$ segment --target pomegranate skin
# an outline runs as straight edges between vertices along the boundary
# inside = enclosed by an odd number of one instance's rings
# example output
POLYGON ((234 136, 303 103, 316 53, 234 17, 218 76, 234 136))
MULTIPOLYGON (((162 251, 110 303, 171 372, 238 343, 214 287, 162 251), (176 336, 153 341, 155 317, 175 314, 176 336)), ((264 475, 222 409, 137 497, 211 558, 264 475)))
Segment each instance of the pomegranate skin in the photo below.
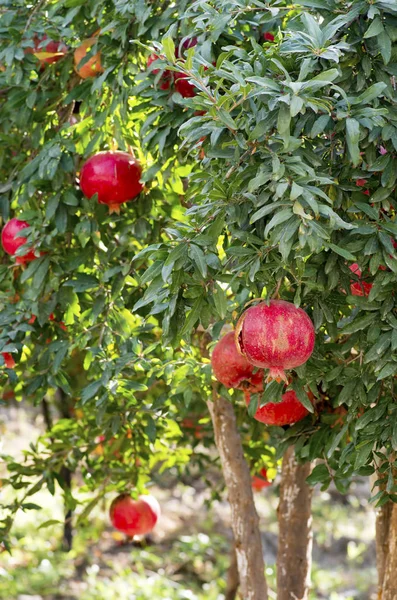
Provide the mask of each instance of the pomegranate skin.
POLYGON ((268 32, 267 32, 263 34, 263 37, 265 41, 274 42, 275 38, 275 37, 272 33, 268 32))
POLYGON ((258 367, 270 369, 267 381, 275 380, 288 382, 284 370, 297 367, 305 363, 312 354, 315 341, 315 332, 313 324, 306 312, 289 302, 281 300, 271 300, 269 304, 261 303, 246 310, 241 317, 236 329, 236 335, 235 339, 237 348, 250 363, 258 367))
POLYGON ((155 498, 151 495, 141 496, 135 501, 127 494, 122 494, 113 501, 110 508, 110 518, 113 526, 129 536, 142 535, 146 534, 153 530, 161 513, 159 504, 155 498))
POLYGON ((240 354, 236 348, 234 331, 228 333, 218 342, 213 351, 211 361, 213 373, 216 379, 226 387, 244 390, 256 393, 263 390, 263 382, 264 374, 263 370, 259 370, 254 374, 255 367, 247 361, 245 357, 240 354))
MULTIPOLYGON (((351 283, 350 288, 351 294, 357 296, 368 296, 373 286, 373 284, 363 281, 355 281, 351 283)), ((357 277, 361 278, 362 272, 357 263, 354 263, 348 267, 357 277)))
POLYGON ((110 212, 119 212, 120 204, 135 199, 143 189, 143 185, 140 181, 142 170, 138 161, 129 153, 118 151, 104 151, 94 155, 85 162, 81 170, 80 179, 80 186, 83 193, 86 197, 90 198, 98 193, 98 202, 109 206, 110 212))
MULTIPOLYGON (((254 416, 256 420, 267 425, 283 426, 295 423, 301 420, 309 414, 308 410, 306 409, 298 399, 295 392, 293 390, 285 392, 282 397, 282 401, 278 403, 269 403, 261 407, 259 407, 254 416)), ((246 393, 246 404, 248 405, 250 401, 250 395, 246 393)))
MULTIPOLYGON (((31 226, 26 222, 14 218, 9 221, 6 224, 3 228, 1 235, 1 241, 4 251, 13 257, 18 249, 27 242, 27 238, 23 237, 16 237, 17 233, 31 226)), ((22 256, 16 257, 16 264, 24 264, 37 258, 33 250, 29 250, 22 256)))
POLYGON ((180 72, 176 72, 174 75, 175 87, 176 91, 180 93, 182 97, 187 98, 194 97, 196 94, 196 88, 189 82, 187 77, 184 73, 180 72))
POLYGON ((271 486, 271 481, 270 483, 267 479, 267 472, 266 468, 262 468, 258 475, 256 475, 252 476, 251 486, 253 490, 258 491, 259 491, 267 487, 271 486))

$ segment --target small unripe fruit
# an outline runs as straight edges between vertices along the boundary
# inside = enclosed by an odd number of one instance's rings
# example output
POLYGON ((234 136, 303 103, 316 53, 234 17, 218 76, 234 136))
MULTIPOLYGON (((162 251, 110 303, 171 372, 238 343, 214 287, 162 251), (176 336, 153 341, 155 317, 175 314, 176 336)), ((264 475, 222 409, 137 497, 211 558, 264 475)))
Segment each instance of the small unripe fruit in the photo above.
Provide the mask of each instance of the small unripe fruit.
POLYGON ((4 361, 4 365, 7 369, 11 369, 15 368, 16 364, 16 363, 11 353, 5 352, 2 353, 2 354, 4 361))
POLYGON ((146 534, 153 530, 157 522, 160 515, 160 507, 156 499, 150 495, 142 496, 136 501, 131 498, 129 494, 122 494, 113 501, 110 508, 110 517, 112 524, 115 528, 129 536, 142 535, 146 534))
POLYGON ((269 304, 263 302, 246 310, 242 315, 237 325, 235 338, 237 347, 243 356, 252 364, 258 367, 270 369, 267 381, 275 380, 279 381, 283 380, 288 383, 284 370, 297 367, 305 363, 312 354, 315 341, 315 330, 312 322, 306 313, 300 308, 296 308, 292 303, 281 300, 271 300, 269 304))

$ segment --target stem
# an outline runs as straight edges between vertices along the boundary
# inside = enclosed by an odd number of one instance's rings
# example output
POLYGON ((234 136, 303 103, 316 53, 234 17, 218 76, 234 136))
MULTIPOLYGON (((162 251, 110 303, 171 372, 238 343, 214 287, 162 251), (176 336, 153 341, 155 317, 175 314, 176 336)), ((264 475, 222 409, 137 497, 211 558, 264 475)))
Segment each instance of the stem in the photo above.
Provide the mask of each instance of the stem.
MULTIPOLYGON (((72 485, 72 472, 67 466, 63 466, 60 472, 60 474, 64 482, 65 506, 64 528, 63 535, 62 546, 65 551, 68 552, 72 549, 73 539, 73 525, 72 521, 73 515, 73 511, 66 508, 66 497, 71 495, 72 485)), ((70 414, 68 398, 64 391, 58 386, 58 396, 60 400, 60 411, 63 418, 70 418, 70 414)))

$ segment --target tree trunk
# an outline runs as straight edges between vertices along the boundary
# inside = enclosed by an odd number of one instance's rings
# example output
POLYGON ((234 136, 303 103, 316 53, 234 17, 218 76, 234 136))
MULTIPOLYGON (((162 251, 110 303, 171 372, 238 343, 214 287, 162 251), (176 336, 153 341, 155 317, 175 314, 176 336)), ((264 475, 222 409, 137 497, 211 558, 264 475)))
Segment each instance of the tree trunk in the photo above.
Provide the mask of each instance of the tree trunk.
MULTIPOLYGON (((73 525, 72 521, 73 517, 73 510, 66 508, 66 498, 69 493, 70 496, 72 489, 72 472, 67 467, 63 466, 61 470, 60 474, 64 482, 65 508, 64 525, 62 547, 65 552, 71 551, 73 543, 73 525)), ((59 406, 60 413, 63 418, 71 418, 70 410, 69 399, 63 390, 59 386, 58 390, 59 406)))
POLYGON ((283 459, 282 472, 280 488, 280 500, 278 510, 279 533, 277 563, 277 578, 278 600, 307 600, 309 594, 312 547, 312 525, 311 506, 312 490, 306 482, 312 467, 311 463, 299 464, 295 457, 294 447, 292 446, 287 449, 283 459))
POLYGON ((233 547, 232 545, 230 564, 227 575, 227 583, 225 595, 225 600, 234 600, 236 599, 239 586, 239 580, 238 571, 237 558, 235 544, 233 541, 233 547))
POLYGON ((379 577, 378 600, 396 600, 397 596, 397 579, 396 575, 397 571, 397 504, 390 502, 380 508, 377 518, 376 536, 377 548, 377 561, 379 577))
POLYGON ((377 560, 378 582, 378 598, 381 600, 382 596, 383 585, 385 574, 386 561, 388 553, 389 535, 390 524, 393 506, 393 502, 389 502, 378 509, 376 513, 376 542, 377 560))
POLYGON ((251 485, 251 479, 248 466, 244 458, 241 440, 233 408, 230 402, 218 395, 214 389, 213 401, 208 403, 214 429, 216 444, 219 452, 232 515, 232 527, 235 540, 238 570, 242 597, 246 600, 267 600, 268 596, 264 568, 264 563, 258 517, 255 507, 251 485))

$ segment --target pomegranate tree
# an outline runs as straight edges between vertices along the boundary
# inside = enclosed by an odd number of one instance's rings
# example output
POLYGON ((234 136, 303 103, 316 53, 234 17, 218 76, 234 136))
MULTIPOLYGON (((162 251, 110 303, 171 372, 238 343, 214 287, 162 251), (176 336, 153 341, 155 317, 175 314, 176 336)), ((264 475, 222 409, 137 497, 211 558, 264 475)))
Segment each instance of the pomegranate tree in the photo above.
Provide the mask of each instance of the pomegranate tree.
POLYGON ((97 194, 99 203, 108 205, 110 213, 115 212, 119 213, 121 204, 135 199, 143 189, 143 185, 140 181, 142 170, 140 164, 131 154, 120 151, 103 151, 94 155, 85 162, 81 170, 80 177, 80 186, 82 191, 86 197, 90 198, 97 194))
POLYGON ((87 56, 87 54, 97 42, 97 37, 92 37, 83 41, 81 45, 75 50, 74 55, 75 70, 82 79, 85 79, 96 76, 104 71, 101 62, 101 52, 98 52, 90 58, 84 64, 80 66, 81 61, 87 56))
MULTIPOLYGON (((299 400, 296 394, 292 389, 283 394, 281 402, 275 403, 270 402, 263 406, 258 408, 254 416, 255 419, 267 425, 283 426, 295 423, 301 420, 309 414, 308 411, 299 400)), ((247 406, 250 401, 250 395, 248 392, 245 396, 247 406)))
POLYGON ((110 518, 113 526, 129 536, 142 535, 146 534, 153 530, 157 522, 160 515, 160 507, 156 499, 150 495, 140 496, 137 500, 133 500, 129 494, 122 494, 113 501, 110 508, 110 518))
MULTIPOLYGON (((31 226, 27 222, 19 220, 16 218, 9 220, 3 228, 1 235, 1 240, 2 246, 5 252, 12 256, 14 256, 19 248, 27 243, 27 238, 19 235, 21 231, 31 226)), ((33 250, 28 250, 24 255, 16 257, 16 264, 24 264, 33 260, 36 258, 35 254, 33 250)))
POLYGON ((241 354, 252 364, 258 367, 269 369, 268 381, 275 380, 288 382, 284 369, 292 369, 305 363, 312 354, 315 341, 314 325, 304 310, 295 307, 292 303, 281 300, 271 300, 268 304, 264 302, 249 308, 243 313, 238 323, 235 334, 236 345, 241 354))
POLYGON ((225 387, 239 389, 255 393, 262 391, 264 374, 263 370, 255 370, 255 367, 247 361, 245 357, 240 354, 236 348, 234 332, 229 332, 217 343, 212 354, 211 361, 213 373, 217 380, 225 386, 225 387))
POLYGON ((271 486, 271 482, 268 481, 267 476, 267 470, 266 468, 262 468, 260 472, 256 475, 252 476, 251 484, 252 488, 256 491, 259 491, 267 487, 271 486))

